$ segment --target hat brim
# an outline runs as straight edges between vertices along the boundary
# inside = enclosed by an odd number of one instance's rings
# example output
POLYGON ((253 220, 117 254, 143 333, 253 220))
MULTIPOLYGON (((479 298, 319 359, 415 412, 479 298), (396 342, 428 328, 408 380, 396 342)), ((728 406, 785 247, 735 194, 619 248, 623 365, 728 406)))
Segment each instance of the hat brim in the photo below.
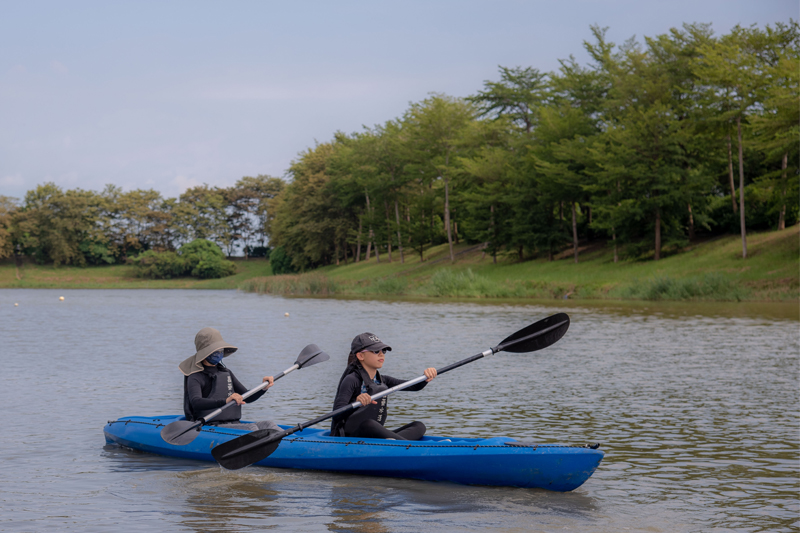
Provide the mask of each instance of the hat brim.
POLYGON ((392 351, 392 348, 388 345, 382 342, 377 342, 367 346, 362 347, 359 351, 370 351, 374 352, 382 350, 392 351))
POLYGON ((188 358, 179 364, 179 368, 184 375, 188 376, 194 373, 202 371, 203 369, 202 361, 219 349, 224 349, 224 357, 226 357, 237 351, 238 348, 227 343, 223 340, 211 344, 205 347, 192 356, 188 358))

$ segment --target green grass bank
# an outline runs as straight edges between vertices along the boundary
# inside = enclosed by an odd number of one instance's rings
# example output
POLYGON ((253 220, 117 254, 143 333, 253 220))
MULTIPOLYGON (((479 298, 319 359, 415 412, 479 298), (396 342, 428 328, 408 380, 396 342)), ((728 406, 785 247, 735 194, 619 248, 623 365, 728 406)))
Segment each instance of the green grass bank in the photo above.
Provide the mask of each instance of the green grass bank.
POLYGON ((321 268, 304 274, 262 277, 254 277, 243 282, 239 287, 245 291, 289 295, 388 297, 500 298, 718 301, 797 301, 800 297, 800 225, 780 231, 748 235, 748 259, 741 259, 741 240, 739 236, 726 236, 695 244, 685 250, 658 261, 623 260, 613 263, 613 250, 597 242, 580 250, 579 263, 574 263, 571 247, 552 261, 541 259, 519 262, 511 257, 498 258, 497 265, 477 247, 464 245, 456 247, 456 260, 451 264, 446 244, 426 250, 426 261, 420 262, 419 255, 406 253, 402 264, 396 249, 390 262, 384 253, 379 264, 374 256, 368 261, 321 268))
POLYGON ((236 259, 237 274, 225 278, 205 280, 190 278, 155 280, 136 277, 134 267, 126 265, 79 267, 38 265, 27 262, 18 268, 12 259, 0 262, 0 288, 147 289, 238 289, 260 293, 377 298, 399 298, 601 300, 733 301, 797 302, 800 298, 800 225, 785 230, 748 235, 748 259, 742 261, 740 237, 733 235, 695 244, 683 251, 658 261, 622 260, 615 265, 610 247, 597 243, 581 248, 578 265, 573 262, 571 249, 565 251, 552 262, 542 259, 519 262, 513 257, 499 257, 496 264, 476 246, 461 245, 456 247, 456 262, 450 263, 446 244, 427 249, 422 263, 417 254, 406 251, 404 264, 400 262, 398 250, 394 250, 392 263, 384 253, 379 264, 374 256, 368 261, 324 267, 304 274, 273 276, 268 262, 262 259, 236 259))
POLYGON ((237 258, 233 260, 237 267, 237 274, 223 278, 202 280, 189 277, 162 280, 156 280, 137 277, 135 267, 128 265, 96 266, 82 267, 39 265, 27 262, 18 268, 12 260, 4 260, 0 265, 0 288, 59 288, 82 289, 237 289, 245 281, 253 278, 271 276, 272 272, 268 261, 261 259, 250 259, 246 260, 237 258))

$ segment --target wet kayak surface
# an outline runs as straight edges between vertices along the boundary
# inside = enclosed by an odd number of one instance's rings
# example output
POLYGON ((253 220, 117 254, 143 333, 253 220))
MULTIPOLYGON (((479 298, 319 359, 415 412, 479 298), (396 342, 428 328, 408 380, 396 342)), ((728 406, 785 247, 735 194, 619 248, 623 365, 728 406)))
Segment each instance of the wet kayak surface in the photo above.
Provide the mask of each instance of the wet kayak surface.
POLYGON ((656 304, 646 309, 459 303, 292 299, 226 291, 0 290, 0 322, 4 335, 5 386, 0 389, 4 426, 0 436, 0 531, 106 531, 110 530, 247 531, 277 526, 296 531, 574 531, 789 531, 798 526, 799 427, 798 322, 774 317, 660 312, 656 304), (416 378, 427 366, 443 366, 484 350, 529 323, 559 311, 568 311, 572 321, 568 334, 555 345, 534 354, 498 354, 439 377, 420 392, 399 392, 390 397, 389 427, 424 420, 431 434, 475 439, 501 435, 527 441, 581 445, 600 441, 605 458, 587 483, 570 493, 259 467, 232 472, 211 463, 139 452, 105 442, 103 426, 123 416, 181 412, 183 378, 176 365, 193 353, 194 334, 203 326, 214 326, 240 350, 226 361, 246 387, 289 367, 305 344, 315 343, 331 355, 331 361, 288 375, 260 400, 245 407, 244 418, 294 424, 329 412, 353 335, 369 330, 391 345, 383 372, 399 378, 416 378))

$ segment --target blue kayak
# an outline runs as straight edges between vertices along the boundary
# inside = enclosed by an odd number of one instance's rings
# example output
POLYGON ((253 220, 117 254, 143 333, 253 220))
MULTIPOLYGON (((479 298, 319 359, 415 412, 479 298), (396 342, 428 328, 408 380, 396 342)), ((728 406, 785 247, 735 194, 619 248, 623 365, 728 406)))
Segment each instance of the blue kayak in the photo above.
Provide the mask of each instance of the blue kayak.
MULTIPOLYGON (((330 437, 328 430, 307 428, 283 439, 275 452, 256 464, 261 466, 339 472, 354 474, 408 478, 435 481, 446 481, 464 484, 539 488, 565 492, 578 488, 593 474, 604 456, 603 451, 586 447, 520 442, 508 437, 497 437, 485 439, 426 436, 420 441, 396 441, 364 438, 330 437)), ((160 436, 161 428, 174 421, 183 420, 184 416, 163 416, 159 417, 124 417, 108 423, 103 430, 107 442, 150 453, 214 462, 210 449, 220 444, 243 435, 246 431, 205 426, 192 443, 181 446, 168 444, 160 436)), ((280 426, 287 430, 293 426, 280 426)))

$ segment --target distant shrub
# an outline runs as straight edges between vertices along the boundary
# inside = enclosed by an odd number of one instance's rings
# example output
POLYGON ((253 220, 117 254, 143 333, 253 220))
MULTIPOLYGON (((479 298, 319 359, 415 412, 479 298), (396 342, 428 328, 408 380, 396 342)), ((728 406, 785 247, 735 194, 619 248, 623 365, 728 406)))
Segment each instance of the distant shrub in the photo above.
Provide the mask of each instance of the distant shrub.
POLYGON ((210 256, 200 260, 194 267, 191 272, 192 276, 203 279, 220 278, 235 274, 237 269, 233 262, 214 256, 210 256))
POLYGON ((197 239, 179 248, 179 252, 160 252, 148 251, 132 259, 131 263, 137 267, 137 276, 158 279, 169 279, 182 276, 193 276, 203 279, 218 278, 232 275, 237 271, 234 263, 226 259, 224 254, 218 246, 209 240, 197 239))
POLYGON ((93 265, 112 264, 116 261, 116 259, 106 244, 98 239, 86 239, 79 244, 79 248, 85 259, 86 263, 93 265))
POLYGON ((150 250, 128 260, 136 267, 137 275, 140 277, 156 279, 170 279, 174 277, 179 277, 184 275, 186 269, 186 265, 184 259, 174 252, 157 252, 150 250))
POLYGON ((277 245, 271 252, 269 258, 273 274, 276 275, 290 274, 295 272, 295 268, 292 264, 291 258, 287 255, 283 247, 277 245))
POLYGON ((253 247, 249 246, 244 247, 244 251, 247 257, 256 258, 269 258, 271 250, 268 246, 257 246, 253 247))

